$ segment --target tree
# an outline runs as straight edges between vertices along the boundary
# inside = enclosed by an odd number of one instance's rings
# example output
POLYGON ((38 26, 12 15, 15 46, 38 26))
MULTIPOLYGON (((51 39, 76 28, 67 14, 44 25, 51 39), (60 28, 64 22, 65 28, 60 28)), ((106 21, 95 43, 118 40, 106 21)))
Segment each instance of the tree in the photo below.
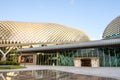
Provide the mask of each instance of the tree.
POLYGON ((2 56, 1 61, 6 61, 7 57, 6 57, 9 52, 14 48, 12 47, 7 48, 9 47, 1 47, 0 49, 0 53, 2 53, 2 56))

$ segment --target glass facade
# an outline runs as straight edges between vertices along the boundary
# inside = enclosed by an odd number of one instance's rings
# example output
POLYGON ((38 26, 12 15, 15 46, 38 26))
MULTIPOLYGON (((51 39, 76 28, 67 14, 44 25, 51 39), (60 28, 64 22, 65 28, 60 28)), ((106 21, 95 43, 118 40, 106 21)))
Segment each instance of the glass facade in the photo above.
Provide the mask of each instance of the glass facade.
POLYGON ((37 54, 37 64, 40 65, 50 65, 65 66, 75 66, 74 60, 75 58, 79 58, 83 59, 85 58, 89 59, 94 58, 98 58, 99 60, 98 59, 99 63, 98 61, 100 67, 119 67, 120 65, 120 47, 103 47, 101 48, 92 48, 78 49, 74 49, 58 51, 54 53, 41 53, 37 54))

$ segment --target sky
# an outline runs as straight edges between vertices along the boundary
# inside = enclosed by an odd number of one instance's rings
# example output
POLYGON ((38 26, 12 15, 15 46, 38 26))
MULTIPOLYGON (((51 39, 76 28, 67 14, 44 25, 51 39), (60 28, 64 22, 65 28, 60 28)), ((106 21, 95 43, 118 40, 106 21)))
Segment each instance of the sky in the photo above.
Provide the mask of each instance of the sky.
POLYGON ((74 28, 78 28, 82 30, 89 36, 91 40, 97 40, 102 39, 102 35, 105 29, 110 22, 115 18, 120 15, 120 0, 0 0, 0 20, 7 20, 16 21, 33 22, 45 22, 63 24, 61 25, 69 26, 74 28))

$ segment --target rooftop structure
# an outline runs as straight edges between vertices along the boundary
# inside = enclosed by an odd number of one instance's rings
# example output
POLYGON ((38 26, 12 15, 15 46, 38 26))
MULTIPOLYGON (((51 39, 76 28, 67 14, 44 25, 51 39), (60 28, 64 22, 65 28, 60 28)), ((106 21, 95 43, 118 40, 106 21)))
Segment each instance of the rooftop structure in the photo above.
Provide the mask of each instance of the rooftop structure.
POLYGON ((75 42, 82 42, 89 41, 89 38, 86 33, 81 30, 76 29, 62 25, 53 23, 42 23, 28 22, 24 22, 8 21, 0 21, 0 42, 5 44, 6 43, 34 43, 48 43, 55 44, 53 43, 59 44, 75 42))
POLYGON ((110 22, 104 31, 103 35, 103 39, 117 38, 120 38, 120 16, 117 17, 110 22))

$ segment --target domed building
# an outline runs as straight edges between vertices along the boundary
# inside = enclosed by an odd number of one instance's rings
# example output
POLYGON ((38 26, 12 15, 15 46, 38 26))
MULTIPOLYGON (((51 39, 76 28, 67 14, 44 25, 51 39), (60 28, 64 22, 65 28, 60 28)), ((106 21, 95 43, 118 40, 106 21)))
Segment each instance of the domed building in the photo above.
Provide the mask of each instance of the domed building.
MULTIPOLYGON (((52 44, 52 45, 56 45, 72 43, 77 42, 84 42, 89 41, 89 38, 86 33, 79 29, 76 29, 62 25, 53 23, 47 23, 31 22, 25 22, 9 21, 0 21, 0 52, 2 55, 1 61, 2 60, 6 60, 6 56, 9 55, 8 53, 13 50, 11 49, 20 48, 25 48, 41 46, 42 47, 48 45, 48 46, 52 44), (5 49, 2 48, 4 47, 5 49)), ((20 62, 24 62, 23 59, 27 58, 27 61, 25 62, 32 63, 34 62, 36 64, 35 58, 33 61, 33 57, 36 58, 36 53, 33 54, 26 54, 22 56, 20 62)), ((48 54, 45 56, 48 57, 48 54)))
POLYGON ((120 67, 120 21, 120 16, 118 16, 118 17, 111 21, 104 31, 103 35, 103 39, 94 41, 89 41, 89 37, 86 34, 86 33, 81 30, 76 29, 68 27, 63 25, 51 23, 42 23, 26 22, 6 21, 0 21, 0 46, 3 47, 7 47, 7 52, 3 52, 1 48, 0 51, 3 55, 3 57, 6 56, 7 53, 13 49, 11 47, 20 47, 27 46, 31 45, 32 47, 30 48, 18 49, 17 52, 19 54, 19 58, 18 61, 22 63, 32 64, 43 65, 49 65, 66 66, 85 67, 120 67), (32 45, 38 45, 37 47, 32 45), (46 45, 48 46, 40 46, 42 45, 46 45), (11 48, 9 50, 8 47, 10 47, 11 48), (48 45, 49 44, 54 44, 52 45, 48 45))
POLYGON ((59 66, 67 66, 84 67, 120 67, 120 16, 118 16, 118 17, 111 21, 104 31, 103 35, 103 39, 99 40, 91 41, 87 41, 88 39, 83 42, 79 41, 80 42, 75 42, 66 44, 56 45, 40 47, 33 48, 29 48, 17 50, 17 52, 27 53, 31 53, 35 52, 36 53, 37 51, 37 59, 36 64, 41 65, 54 65, 52 64, 59 66))
POLYGON ((89 41, 89 37, 86 34, 86 33, 81 30, 76 29, 62 25, 53 23, 42 23, 28 22, 24 22, 8 21, 0 21, 0 41, 4 43, 6 40, 6 43, 13 43, 11 42, 20 43, 44 43, 42 44, 46 43, 55 44, 53 43, 57 44, 57 43, 59 44, 75 42, 84 42, 89 41))
POLYGON ((102 35, 103 39, 116 38, 120 38, 120 16, 117 17, 110 22, 104 31, 103 36, 102 35))

